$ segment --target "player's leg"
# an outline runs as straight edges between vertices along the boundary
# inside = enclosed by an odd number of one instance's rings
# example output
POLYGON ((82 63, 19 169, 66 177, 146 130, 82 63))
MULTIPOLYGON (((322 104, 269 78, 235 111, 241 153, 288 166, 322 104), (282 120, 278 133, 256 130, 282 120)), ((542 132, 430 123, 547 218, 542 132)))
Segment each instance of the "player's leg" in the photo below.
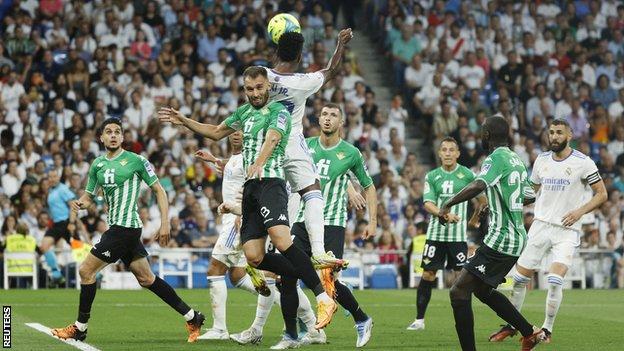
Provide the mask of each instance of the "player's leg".
POLYGON ((79 269, 79 273, 81 281, 81 286, 79 302, 78 315, 76 322, 64 328, 60 328, 52 329, 52 334, 62 339, 67 339, 84 340, 86 337, 91 308, 96 294, 96 274, 110 263, 104 261, 90 253, 80 265, 79 269))
POLYGON ((50 269, 50 277, 58 284, 63 278, 62 274, 58 265, 54 248, 55 243, 60 239, 69 234, 70 233, 63 233, 67 231, 66 226, 66 222, 62 222, 56 223, 45 233, 39 248, 45 259, 46 263, 50 269))
POLYGON ((422 264, 421 265, 424 270, 417 290, 417 298, 416 300, 417 314, 416 318, 412 324, 406 328, 409 330, 422 330, 425 328, 424 317, 432 294, 432 290, 435 285, 436 274, 439 269, 443 269, 446 256, 446 248, 445 243, 431 240, 427 240, 424 247, 422 264))
POLYGON ((213 254, 207 272, 207 280, 211 302, 211 306, 213 321, 213 326, 198 338, 202 340, 226 340, 230 337, 227 332, 226 315, 227 293, 227 287, 225 281, 225 275, 229 267, 224 263, 225 259, 225 255, 219 254, 213 254))

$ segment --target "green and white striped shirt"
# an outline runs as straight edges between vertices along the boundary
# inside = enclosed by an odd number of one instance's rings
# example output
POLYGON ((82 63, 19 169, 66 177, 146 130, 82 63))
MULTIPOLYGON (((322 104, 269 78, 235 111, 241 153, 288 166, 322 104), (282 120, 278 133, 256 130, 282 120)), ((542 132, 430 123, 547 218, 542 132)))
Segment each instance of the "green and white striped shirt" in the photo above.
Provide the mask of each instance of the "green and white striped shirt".
POLYGON ((271 102, 261 108, 257 109, 248 103, 241 106, 223 122, 230 128, 243 131, 243 165, 246 175, 248 167, 254 163, 259 155, 267 133, 269 129, 277 130, 282 136, 281 140, 275 148, 263 167, 263 178, 280 178, 284 179, 284 171, 283 166, 285 155, 285 151, 291 129, 291 116, 287 109, 281 103, 275 102, 271 102))
POLYGON ((528 181, 528 176, 526 168, 516 153, 512 151, 507 147, 499 147, 484 160, 481 171, 477 178, 487 183, 487 193, 489 208, 489 223, 488 232, 484 239, 484 244, 501 253, 519 257, 526 244, 527 236, 523 221, 523 199, 533 193, 532 189, 528 181))
POLYGON ((144 157, 128 151, 124 150, 113 159, 109 159, 104 155, 96 158, 89 169, 86 190, 90 195, 96 195, 98 188, 102 188, 108 208, 108 222, 109 226, 115 225, 130 228, 139 228, 143 226, 138 213, 137 200, 139 196, 141 180, 151 186, 158 181, 154 168, 144 157))
MULTIPOLYGON (((458 164, 455 169, 449 172, 440 167, 429 172, 425 177, 423 200, 425 202, 433 202, 439 209, 448 200, 454 196, 473 180, 475 177, 471 170, 463 166, 458 164)), ((452 207, 450 212, 462 218, 458 223, 441 225, 437 217, 431 216, 430 222, 427 231, 427 240, 450 242, 459 242, 466 241, 467 213, 468 202, 463 202, 452 207)))

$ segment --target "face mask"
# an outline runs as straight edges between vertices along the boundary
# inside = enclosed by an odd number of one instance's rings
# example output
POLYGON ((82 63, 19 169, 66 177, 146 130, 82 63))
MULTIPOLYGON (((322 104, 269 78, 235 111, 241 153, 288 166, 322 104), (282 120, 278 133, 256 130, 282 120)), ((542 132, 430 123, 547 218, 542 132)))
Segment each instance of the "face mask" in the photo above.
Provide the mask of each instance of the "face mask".
POLYGON ((470 140, 465 143, 465 147, 469 150, 474 150, 476 146, 476 142, 474 140, 470 140))

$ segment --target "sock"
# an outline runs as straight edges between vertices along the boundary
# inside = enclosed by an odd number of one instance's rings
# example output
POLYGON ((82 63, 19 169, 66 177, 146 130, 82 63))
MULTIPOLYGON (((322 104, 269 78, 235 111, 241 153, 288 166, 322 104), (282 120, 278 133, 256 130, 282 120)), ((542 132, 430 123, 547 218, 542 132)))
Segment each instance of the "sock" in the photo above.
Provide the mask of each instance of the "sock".
POLYGON ((417 291, 417 319, 424 319, 427 307, 430 301, 433 287, 436 281, 428 281, 421 278, 417 291))
POLYGON ((257 294, 257 293, 249 275, 245 274, 235 285, 235 287, 249 292, 253 294, 257 294))
POLYGON ((292 245, 282 252, 282 255, 290 261, 298 274, 294 276, 299 278, 303 281, 305 285, 313 291, 318 300, 320 295, 325 295, 320 297, 320 300, 330 299, 325 292, 323 287, 309 257, 300 249, 294 245, 292 245))
POLYGON ((90 317, 90 312, 96 293, 97 288, 95 283, 90 284, 81 284, 79 307, 77 322, 85 324, 85 331, 86 329, 86 325, 90 317))
POLYGON ((86 331, 88 327, 88 323, 81 323, 77 321, 74 323, 78 329, 79 330, 82 332, 86 331))
POLYGON ((296 287, 298 296, 298 302, 297 317, 302 320, 305 325, 307 326, 308 330, 314 330, 316 322, 316 317, 313 310, 309 300, 299 285, 298 283, 296 287))
POLYGON ((456 331, 459 339, 462 351, 476 351, 474 332, 474 319, 471 304, 471 300, 452 299, 451 304, 453 311, 456 331))
POLYGON ((475 296, 497 313, 498 316, 507 322, 520 332, 524 336, 530 336, 533 332, 533 327, 520 313, 504 295, 498 291, 490 287, 487 291, 475 291, 475 296))
POLYGON ((208 276, 208 285, 211 301, 211 305, 213 321, 213 329, 227 330, 226 323, 226 314, 227 292, 227 287, 225 281, 225 276, 208 276))
POLYGON ((283 276, 299 276, 295 268, 291 262, 285 256, 275 253, 266 253, 262 261, 257 268, 261 270, 269 271, 283 276))
POLYGON ((514 283, 513 285, 513 289, 511 293, 510 300, 514 307, 519 311, 521 311, 525 297, 526 293, 526 288, 531 279, 530 277, 527 277, 517 272, 513 273, 513 279, 514 283))
POLYGON ((548 274, 548 292, 546 302, 545 315, 545 319, 543 327, 552 332, 555 318, 559 308, 562 301, 563 293, 563 277, 559 275, 555 274, 548 274))
POLYGON ((336 299, 339 304, 343 307, 350 312, 353 317, 355 322, 358 323, 366 321, 368 317, 361 309, 358 303, 350 289, 337 279, 335 282, 335 286, 337 293, 336 299))
POLYGON ((279 302, 280 295, 275 286, 275 279, 267 279, 266 281, 268 286, 271 291, 271 295, 267 297, 260 295, 258 295, 256 312, 254 320, 251 326, 251 328, 258 330, 262 335, 263 328, 266 323, 274 302, 277 299, 279 302))
POLYGON ((185 320, 185 321, 189 322, 190 321, 195 317, 195 311, 192 309, 191 309, 183 316, 185 320))
MULTIPOLYGON (((160 278, 161 277, 156 276, 154 283, 148 288, 150 290, 158 296, 165 302, 183 316, 187 315, 187 314, 193 310, 183 301, 181 299, 170 285, 160 278)), ((193 311, 191 319, 195 316, 193 311)))
POLYGON ((304 209, 305 227, 308 234, 311 246, 311 250, 314 257, 325 253, 324 242, 324 200, 320 190, 313 190, 306 193, 301 197, 304 202, 304 209))
POLYGON ((56 279, 61 277, 61 273, 57 263, 56 256, 54 252, 53 248, 49 249, 44 255, 46 263, 49 267, 51 269, 52 277, 52 278, 56 279))
POLYGON ((298 280, 297 278, 284 276, 282 277, 281 292, 281 308, 284 321, 286 334, 290 336, 293 340, 298 340, 297 323, 297 312, 299 304, 299 301, 296 287, 298 280))

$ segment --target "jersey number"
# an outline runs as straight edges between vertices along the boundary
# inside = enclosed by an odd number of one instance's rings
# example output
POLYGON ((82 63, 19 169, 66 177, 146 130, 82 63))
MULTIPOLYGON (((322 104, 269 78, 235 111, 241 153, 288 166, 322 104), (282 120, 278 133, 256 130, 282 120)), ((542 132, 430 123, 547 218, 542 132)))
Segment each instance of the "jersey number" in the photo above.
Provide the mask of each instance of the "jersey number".
POLYGON ((426 244, 424 250, 423 256, 430 258, 434 258, 435 256, 436 247, 432 245, 426 244))
POLYGON ((508 181, 510 186, 517 186, 513 193, 511 194, 510 203, 510 207, 512 211, 522 211, 523 207, 523 202, 520 196, 522 192, 522 186, 525 181, 527 177, 526 170, 521 173, 517 171, 513 171, 510 175, 508 181))
POLYGON ((254 124, 252 120, 248 120, 244 125, 243 129, 243 133, 246 134, 250 133, 252 128, 253 128, 253 124, 254 124))
POLYGON ((453 192, 453 181, 447 180, 443 182, 442 186, 442 190, 443 194, 452 194, 453 192))
POLYGON ((115 169, 106 169, 104 173, 104 183, 107 184, 114 184, 115 182, 114 177, 115 179, 115 169))
POLYGON ((317 163, 316 165, 317 169, 319 175, 326 176, 328 175, 330 165, 331 161, 326 159, 320 159, 317 163))

